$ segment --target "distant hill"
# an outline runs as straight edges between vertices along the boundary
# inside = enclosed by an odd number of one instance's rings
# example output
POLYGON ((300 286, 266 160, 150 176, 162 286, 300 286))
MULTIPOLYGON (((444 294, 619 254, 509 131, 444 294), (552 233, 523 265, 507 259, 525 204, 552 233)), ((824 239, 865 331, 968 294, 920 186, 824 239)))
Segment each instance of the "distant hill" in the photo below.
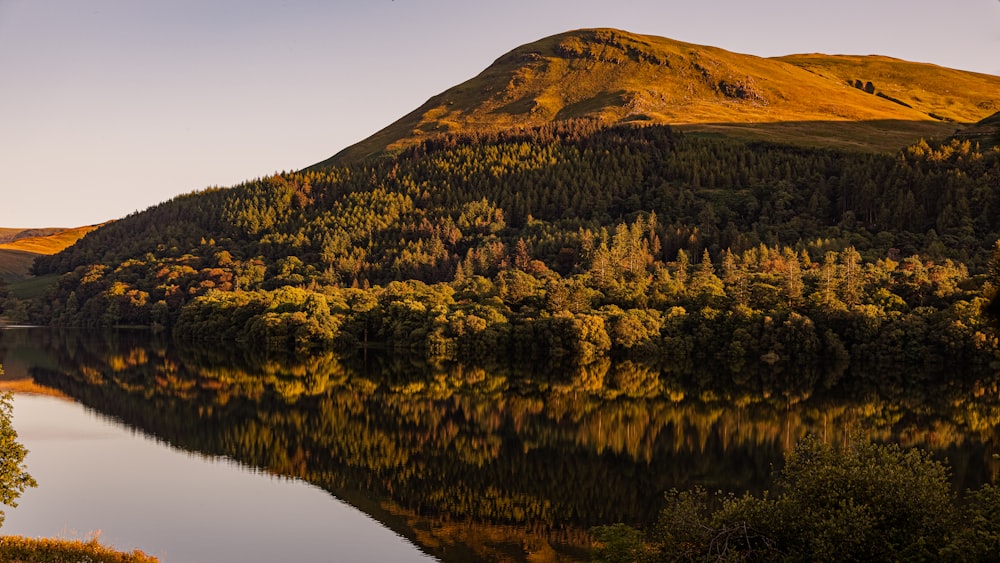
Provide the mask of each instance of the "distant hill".
POLYGON ((0 244, 12 242, 24 238, 41 237, 65 231, 68 229, 62 228, 34 228, 30 229, 10 228, 4 228, 0 227, 0 244))
POLYGON ((347 162, 406 147, 437 133, 499 130, 515 126, 531 127, 574 118, 589 118, 605 123, 668 123, 687 130, 811 145, 892 152, 921 138, 946 137, 964 124, 974 123, 1000 109, 1000 77, 875 56, 796 55, 769 59, 671 40, 610 29, 589 29, 563 33, 517 48, 501 57, 479 75, 440 94, 376 134, 344 150, 316 166, 347 162))
POLYGON ((39 255, 53 255, 72 245, 78 240, 102 225, 95 225, 68 229, 61 228, 23 229, 0 228, 0 275, 0 279, 10 282, 22 280, 30 275, 30 269, 35 258, 39 255))

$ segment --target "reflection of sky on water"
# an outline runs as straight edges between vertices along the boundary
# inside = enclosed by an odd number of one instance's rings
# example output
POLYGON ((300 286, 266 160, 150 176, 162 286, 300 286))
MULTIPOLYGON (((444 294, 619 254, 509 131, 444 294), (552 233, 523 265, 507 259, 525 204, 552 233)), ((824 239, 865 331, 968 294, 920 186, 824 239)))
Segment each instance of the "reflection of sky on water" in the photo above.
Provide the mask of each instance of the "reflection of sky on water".
POLYGON ((31 536, 84 538, 100 529, 102 542, 125 550, 138 549, 159 557, 163 563, 307 561, 403 561, 428 559, 405 540, 361 512, 306 483, 258 474, 224 459, 212 459, 177 451, 85 410, 81 405, 50 397, 17 394, 14 401, 14 427, 30 452, 25 462, 40 486, 24 493, 16 509, 5 508, 6 518, 0 533, 31 536))

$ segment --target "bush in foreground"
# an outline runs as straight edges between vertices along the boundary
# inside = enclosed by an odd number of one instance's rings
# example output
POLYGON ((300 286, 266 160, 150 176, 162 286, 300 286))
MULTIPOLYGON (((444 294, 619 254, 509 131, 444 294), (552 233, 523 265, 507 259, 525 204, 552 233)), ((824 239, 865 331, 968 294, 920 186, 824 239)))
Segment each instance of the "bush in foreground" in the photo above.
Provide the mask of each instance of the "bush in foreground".
POLYGON ((703 489, 667 493, 667 503, 653 529, 644 535, 622 524, 595 528, 595 561, 973 561, 996 560, 1000 541, 1000 493, 991 484, 968 494, 961 504, 951 489, 948 468, 923 451, 857 441, 838 449, 809 436, 794 448, 776 479, 777 495, 710 495, 703 489))

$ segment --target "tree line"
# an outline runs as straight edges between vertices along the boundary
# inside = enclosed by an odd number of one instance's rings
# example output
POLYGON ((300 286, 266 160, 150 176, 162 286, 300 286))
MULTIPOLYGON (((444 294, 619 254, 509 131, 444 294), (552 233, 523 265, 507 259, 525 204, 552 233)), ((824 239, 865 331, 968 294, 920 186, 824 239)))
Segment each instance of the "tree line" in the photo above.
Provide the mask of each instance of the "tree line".
POLYGON ((689 358, 724 345, 721 355, 733 366, 757 359, 811 361, 848 357, 945 361, 959 357, 987 363, 996 341, 977 314, 993 288, 986 282, 992 247, 1000 232, 996 198, 1000 190, 1000 151, 957 141, 913 145, 894 157, 685 136, 664 126, 603 128, 584 120, 533 129, 436 137, 399 154, 345 166, 276 175, 235 186, 184 195, 101 228, 60 254, 36 260, 35 274, 61 273, 58 285, 29 311, 33 321, 66 326, 146 325, 171 330, 181 338, 225 338, 281 349, 380 343, 443 358, 474 359, 493 354, 525 359, 562 358, 584 363, 609 354, 689 358))

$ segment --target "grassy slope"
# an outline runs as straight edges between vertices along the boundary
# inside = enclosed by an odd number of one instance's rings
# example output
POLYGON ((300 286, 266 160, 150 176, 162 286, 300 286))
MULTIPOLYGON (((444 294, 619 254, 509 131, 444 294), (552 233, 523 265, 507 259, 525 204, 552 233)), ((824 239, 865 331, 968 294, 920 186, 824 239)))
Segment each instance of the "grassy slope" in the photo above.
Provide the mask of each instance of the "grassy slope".
POLYGON ((43 296, 49 287, 57 281, 60 276, 56 273, 43 276, 35 276, 26 278, 9 284, 9 288, 12 295, 19 299, 31 299, 43 296))
POLYGON ((0 249, 0 278, 10 283, 22 280, 30 275, 30 269, 33 263, 36 254, 28 252, 0 249))
POLYGON ((951 69, 929 64, 910 62, 881 56, 836 56, 809 54, 782 57, 775 59, 793 64, 835 82, 852 83, 858 80, 864 83, 871 82, 876 94, 880 93, 905 103, 927 115, 938 119, 961 123, 975 123, 1000 109, 1000 77, 951 69))
POLYGON ((71 245, 98 226, 87 226, 71 229, 40 229, 27 231, 23 229, 0 229, 0 237, 7 237, 8 242, 0 243, 0 278, 10 282, 16 282, 30 277, 30 269, 35 257, 39 255, 52 255, 71 245), (40 236, 30 236, 18 238, 21 234, 46 233, 40 236))
POLYGON ((595 118, 609 123, 636 122, 682 124, 690 129, 751 137, 852 146, 870 150, 894 150, 921 137, 948 136, 957 126, 940 118, 971 124, 992 113, 1000 103, 1000 77, 991 76, 878 57, 850 57, 807 55, 768 59, 660 38, 607 29, 574 31, 542 39, 509 52, 476 77, 437 96, 393 124, 317 166, 356 159, 403 147, 425 136, 443 132, 535 125, 568 118, 595 118), (878 91, 907 102, 911 108, 853 87, 854 79, 871 80, 878 91))
POLYGON ((843 121, 796 121, 762 124, 722 123, 677 125, 677 129, 694 134, 717 134, 744 139, 786 143, 813 147, 893 153, 921 139, 944 138, 955 132, 955 126, 927 121, 884 120, 855 122, 843 121))
POLYGON ((956 136, 962 139, 966 139, 984 144, 1000 145, 1000 111, 980 121, 980 122, 963 130, 956 136))
POLYGON ((70 229, 62 229, 50 234, 23 238, 0 244, 0 249, 27 252, 35 254, 52 255, 70 246, 89 232, 97 228, 99 226, 87 226, 70 229))
POLYGON ((10 228, 0 228, 0 243, 7 243, 22 238, 41 236, 45 236, 67 230, 64 228, 50 228, 32 229, 10 228))

